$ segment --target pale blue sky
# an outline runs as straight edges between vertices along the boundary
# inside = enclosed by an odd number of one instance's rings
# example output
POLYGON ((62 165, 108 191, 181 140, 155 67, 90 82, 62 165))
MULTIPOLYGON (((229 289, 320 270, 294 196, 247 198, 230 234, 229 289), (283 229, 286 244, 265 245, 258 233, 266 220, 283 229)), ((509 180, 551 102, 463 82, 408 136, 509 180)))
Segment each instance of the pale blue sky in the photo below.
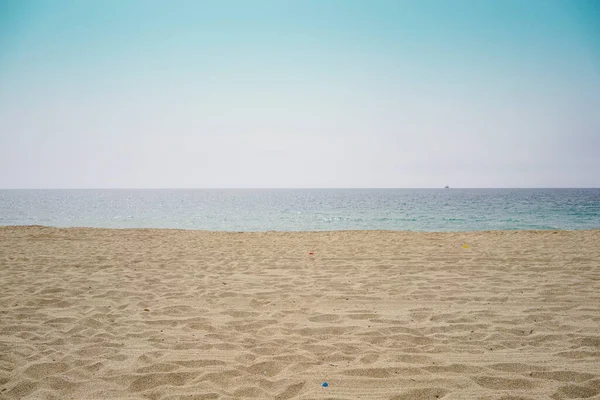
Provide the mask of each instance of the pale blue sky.
POLYGON ((0 0, 0 188, 189 187, 438 187, 448 184, 454 187, 600 187, 600 1, 590 0, 353 1, 349 0, 279 1, 66 1, 0 0))

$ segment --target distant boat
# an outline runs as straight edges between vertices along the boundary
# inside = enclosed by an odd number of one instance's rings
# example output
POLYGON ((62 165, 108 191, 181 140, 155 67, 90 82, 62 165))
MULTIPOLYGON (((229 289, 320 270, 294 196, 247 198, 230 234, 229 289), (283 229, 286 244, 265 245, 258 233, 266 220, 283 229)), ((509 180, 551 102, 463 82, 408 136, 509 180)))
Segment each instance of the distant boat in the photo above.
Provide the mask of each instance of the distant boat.
POLYGON ((449 189, 449 186, 447 185, 446 184, 445 189, 449 189))

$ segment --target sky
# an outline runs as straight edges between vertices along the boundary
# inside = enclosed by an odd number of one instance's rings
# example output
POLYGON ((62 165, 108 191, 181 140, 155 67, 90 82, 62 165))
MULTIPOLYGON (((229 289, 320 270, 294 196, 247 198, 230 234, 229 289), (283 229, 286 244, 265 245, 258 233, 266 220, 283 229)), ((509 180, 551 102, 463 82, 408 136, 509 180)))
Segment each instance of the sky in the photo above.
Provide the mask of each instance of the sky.
POLYGON ((600 2, 593 0, 391 0, 224 0, 156 1, 0 0, 0 188, 343 188, 502 187, 600 187, 600 2))

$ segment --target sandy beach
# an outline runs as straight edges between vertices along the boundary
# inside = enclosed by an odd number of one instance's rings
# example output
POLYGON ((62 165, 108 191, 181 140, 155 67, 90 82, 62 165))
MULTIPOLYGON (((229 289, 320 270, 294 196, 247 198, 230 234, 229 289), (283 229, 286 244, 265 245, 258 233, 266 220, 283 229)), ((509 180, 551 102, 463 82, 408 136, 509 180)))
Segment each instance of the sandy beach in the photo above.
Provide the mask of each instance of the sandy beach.
POLYGON ((431 233, 360 231, 297 233, 236 233, 164 230, 59 229, 36 227, 0 227, 0 399, 232 399, 236 398, 319 399, 541 399, 600 398, 600 231, 431 233))

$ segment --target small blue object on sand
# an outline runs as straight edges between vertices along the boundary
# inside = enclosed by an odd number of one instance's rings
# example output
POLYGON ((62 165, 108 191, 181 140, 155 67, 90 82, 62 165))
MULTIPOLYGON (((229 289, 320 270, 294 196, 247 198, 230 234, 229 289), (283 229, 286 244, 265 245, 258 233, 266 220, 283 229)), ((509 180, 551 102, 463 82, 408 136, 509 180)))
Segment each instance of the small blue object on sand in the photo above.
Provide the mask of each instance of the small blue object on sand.
POLYGON ((327 382, 323 382, 322 387, 328 387, 329 386, 327 382))

